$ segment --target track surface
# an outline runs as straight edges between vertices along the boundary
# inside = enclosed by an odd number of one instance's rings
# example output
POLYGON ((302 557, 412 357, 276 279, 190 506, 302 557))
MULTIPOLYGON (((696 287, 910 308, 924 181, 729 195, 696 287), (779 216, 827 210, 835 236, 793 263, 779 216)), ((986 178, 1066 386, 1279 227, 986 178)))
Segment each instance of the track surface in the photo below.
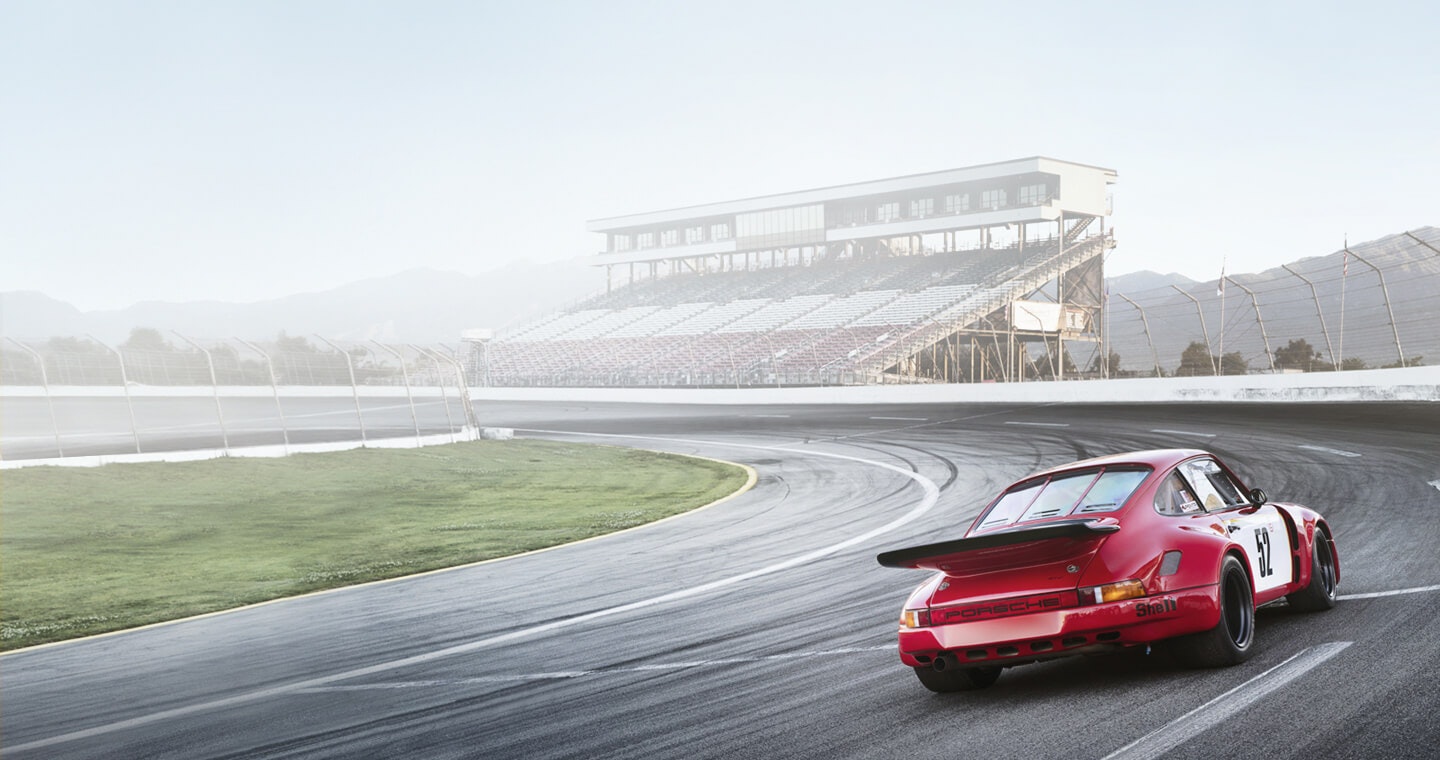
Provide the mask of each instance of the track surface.
POLYGON ((960 406, 739 408, 591 405, 488 404, 478 409, 485 424, 521 428, 522 434, 696 453, 749 464, 760 473, 756 488, 721 505, 637 531, 505 561, 282 602, 180 623, 0 657, 0 753, 15 758, 446 757, 938 757, 1432 757, 1440 738, 1440 570, 1439 405, 1245 406, 960 406), (880 568, 877 551, 957 536, 996 489, 1035 469, 1105 452, 1176 445, 1213 449, 1276 500, 1297 501, 1322 509, 1336 530, 1342 565, 1341 605, 1323 614, 1261 610, 1256 655, 1244 665, 1216 671, 1184 671, 1157 655, 1075 658, 1011 669, 988 691, 939 697, 924 690, 893 653, 894 620, 905 595, 925 573, 880 568), (1358 594, 1437 588, 1366 599, 1358 594))

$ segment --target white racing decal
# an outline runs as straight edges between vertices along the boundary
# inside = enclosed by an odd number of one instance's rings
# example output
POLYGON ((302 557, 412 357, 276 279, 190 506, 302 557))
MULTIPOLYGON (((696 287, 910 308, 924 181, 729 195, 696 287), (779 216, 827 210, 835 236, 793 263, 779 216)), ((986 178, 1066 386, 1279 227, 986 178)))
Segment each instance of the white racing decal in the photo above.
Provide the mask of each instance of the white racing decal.
POLYGON ((524 674, 501 675, 451 679, 440 679, 331 686, 304 689, 301 693, 313 693, 459 686, 546 680, 561 680, 594 676, 651 672, 766 662, 781 662, 800 659, 882 651, 891 652, 895 650, 895 643, 876 646, 844 648, 820 651, 805 651, 774 655, 724 658, 709 660, 669 663, 575 671, 560 671, 524 674))
POLYGON ((1104 760, 1135 760, 1157 758, 1205 731, 1223 722, 1255 702, 1313 669, 1341 652, 1354 642, 1328 643, 1305 649, 1276 666, 1230 690, 1147 735, 1107 756, 1104 760))
POLYGON ((1209 438, 1213 438, 1217 435, 1208 433, 1166 429, 1154 429, 1149 432, 1154 433, 1176 435, 1209 438))
POLYGON ((1302 444, 1297 446, 1297 448, 1314 451, 1332 454, 1351 458, 1363 456, 1358 453, 1326 447, 1302 444))
POLYGON ((260 689, 210 701, 191 704, 29 742, 5 746, 7 754, 52 746, 170 719, 319 688, 342 681, 427 663, 516 641, 526 640, 541 634, 659 605, 683 600, 801 565, 865 542, 903 526, 927 513, 938 501, 939 487, 923 475, 889 463, 834 453, 768 446, 647 436, 599 434, 541 430, 533 432, 601 438, 660 441, 676 444, 696 444, 714 447, 784 452, 860 463, 887 469, 914 481, 923 491, 923 497, 911 510, 887 523, 837 543, 760 568, 693 587, 548 623, 536 625, 406 657, 315 678, 260 689))

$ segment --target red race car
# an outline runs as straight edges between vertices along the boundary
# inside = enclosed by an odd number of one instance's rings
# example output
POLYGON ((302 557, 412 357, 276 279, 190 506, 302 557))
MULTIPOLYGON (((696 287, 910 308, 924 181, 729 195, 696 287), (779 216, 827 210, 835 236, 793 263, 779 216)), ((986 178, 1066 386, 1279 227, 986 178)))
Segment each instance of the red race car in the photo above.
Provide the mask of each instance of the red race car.
POLYGON ((1253 650, 1255 607, 1285 598, 1293 609, 1324 610, 1335 605, 1339 565, 1332 529, 1316 511, 1295 504, 1269 503, 1261 489, 1249 490, 1215 455, 1199 450, 1155 450, 1095 458, 1043 471, 1011 485, 982 511, 963 538, 882 553, 877 558, 882 566, 939 571, 911 594, 900 617, 899 654, 927 689, 945 693, 993 685, 1003 668, 1040 660, 1164 641, 1182 663, 1203 668, 1244 662, 1253 650))

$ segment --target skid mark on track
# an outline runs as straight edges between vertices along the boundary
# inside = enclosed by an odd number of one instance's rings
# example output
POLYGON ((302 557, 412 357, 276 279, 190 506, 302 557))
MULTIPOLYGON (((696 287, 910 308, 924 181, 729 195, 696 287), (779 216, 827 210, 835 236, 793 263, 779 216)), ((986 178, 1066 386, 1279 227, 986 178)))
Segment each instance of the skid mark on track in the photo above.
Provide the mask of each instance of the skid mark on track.
POLYGON ((922 489, 922 497, 910 510, 887 523, 839 542, 750 571, 633 602, 482 638, 459 644, 329 675, 255 690, 209 701, 190 704, 20 744, 6 745, 7 753, 21 752, 109 734, 117 731, 162 721, 297 693, 352 679, 424 664, 513 642, 527 641, 545 633, 579 626, 601 619, 669 603, 679 602, 815 561, 897 529, 928 513, 938 501, 939 487, 924 475, 889 463, 835 453, 769 446, 651 436, 613 435, 567 431, 525 431, 565 435, 628 440, 641 440, 786 453, 846 461, 886 469, 911 480, 922 489))
POLYGON ((1262 698, 1308 672, 1348 648, 1353 642, 1344 641, 1328 643, 1305 649, 1276 666, 1215 698, 1134 742, 1107 756, 1104 760, 1131 760, 1157 758, 1205 731, 1220 724, 1262 698))
POLYGON ((884 645, 786 653, 787 654, 725 658, 684 662, 658 663, 635 666, 573 671, 560 671, 524 674, 513 674, 450 679, 437 679, 331 686, 303 689, 300 693, 316 693, 459 686, 550 680, 564 680, 584 677, 680 670, 730 665, 775 662, 895 650, 895 643, 884 645))

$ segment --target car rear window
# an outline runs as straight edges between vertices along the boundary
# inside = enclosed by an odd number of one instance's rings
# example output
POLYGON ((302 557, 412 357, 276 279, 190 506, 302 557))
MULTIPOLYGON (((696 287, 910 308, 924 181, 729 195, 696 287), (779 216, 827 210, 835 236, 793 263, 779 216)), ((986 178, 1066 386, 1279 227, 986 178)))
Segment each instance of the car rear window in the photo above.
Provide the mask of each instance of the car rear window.
POLYGON ((1111 512, 1120 509, 1139 485, 1151 472, 1151 468, 1139 466, 1120 466, 1100 469, 1058 473, 1050 477, 1021 482, 1007 491, 991 505, 980 521, 978 530, 985 530, 1062 516, 1111 512))

